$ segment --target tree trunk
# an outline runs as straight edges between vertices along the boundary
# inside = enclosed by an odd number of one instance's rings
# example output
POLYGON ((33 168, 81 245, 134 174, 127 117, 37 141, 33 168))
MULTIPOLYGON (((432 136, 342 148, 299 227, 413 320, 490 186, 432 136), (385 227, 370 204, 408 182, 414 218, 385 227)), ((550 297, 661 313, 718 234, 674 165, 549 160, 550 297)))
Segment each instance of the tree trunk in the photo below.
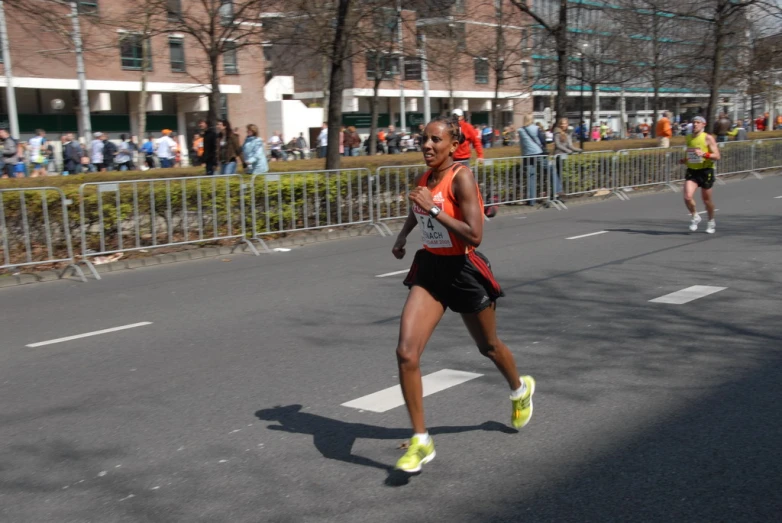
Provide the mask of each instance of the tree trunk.
MULTIPOLYGON (((214 129, 219 118, 220 96, 219 84, 220 80, 219 61, 219 56, 215 48, 210 53, 210 77, 211 91, 209 97, 209 106, 207 119, 209 127, 214 129)), ((218 138, 215 142, 215 157, 219 169, 220 153, 220 141, 218 138)))
POLYGON ((370 129, 370 134, 369 141, 370 139, 369 154, 373 156, 377 153, 377 131, 379 111, 379 99, 378 94, 379 90, 379 86, 376 85, 372 96, 369 101, 370 103, 371 116, 370 129))
POLYGON ((568 40, 567 25, 568 19, 567 15, 568 9, 568 0, 560 0, 559 15, 559 22, 556 30, 554 36, 556 44, 557 64, 557 94, 556 115, 555 122, 560 118, 567 117, 567 91, 568 69, 568 40))
POLYGON ((590 124, 588 133, 588 141, 592 141, 592 128, 597 124, 599 125, 596 118, 597 116, 596 112, 597 106, 597 84, 593 83, 591 85, 590 83, 591 93, 590 124))
POLYGON ((326 169, 338 169, 340 165, 339 142, 341 125, 344 78, 344 66, 347 43, 345 28, 346 19, 351 5, 351 0, 339 0, 331 59, 331 66, 329 86, 328 121, 328 141, 326 169))
POLYGON ((710 94, 707 109, 706 119, 708 132, 713 134, 714 125, 716 121, 716 114, 719 103, 719 91, 722 79, 723 43, 725 36, 724 23, 721 5, 716 14, 714 24, 714 36, 713 40, 714 48, 712 59, 712 68, 710 78, 710 94))

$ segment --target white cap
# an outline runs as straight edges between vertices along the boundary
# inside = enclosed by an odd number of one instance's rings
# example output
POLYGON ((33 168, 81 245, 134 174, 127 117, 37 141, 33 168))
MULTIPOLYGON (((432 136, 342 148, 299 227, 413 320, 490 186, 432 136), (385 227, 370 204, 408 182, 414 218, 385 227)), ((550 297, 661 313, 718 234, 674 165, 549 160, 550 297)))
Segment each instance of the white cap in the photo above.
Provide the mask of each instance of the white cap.
POLYGON ((462 110, 458 108, 452 111, 452 114, 461 117, 463 117, 464 114, 462 110))

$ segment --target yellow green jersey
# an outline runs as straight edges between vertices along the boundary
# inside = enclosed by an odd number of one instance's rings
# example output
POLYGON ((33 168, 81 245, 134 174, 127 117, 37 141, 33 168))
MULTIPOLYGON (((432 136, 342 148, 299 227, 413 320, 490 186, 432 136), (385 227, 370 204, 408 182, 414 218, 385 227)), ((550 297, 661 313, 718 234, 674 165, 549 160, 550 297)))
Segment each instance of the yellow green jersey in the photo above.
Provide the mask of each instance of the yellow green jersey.
POLYGON ((711 168, 715 165, 713 161, 699 157, 694 153, 698 148, 704 153, 710 152, 707 140, 707 134, 704 130, 697 134, 691 134, 686 136, 687 150, 687 167, 691 169, 700 169, 711 168))

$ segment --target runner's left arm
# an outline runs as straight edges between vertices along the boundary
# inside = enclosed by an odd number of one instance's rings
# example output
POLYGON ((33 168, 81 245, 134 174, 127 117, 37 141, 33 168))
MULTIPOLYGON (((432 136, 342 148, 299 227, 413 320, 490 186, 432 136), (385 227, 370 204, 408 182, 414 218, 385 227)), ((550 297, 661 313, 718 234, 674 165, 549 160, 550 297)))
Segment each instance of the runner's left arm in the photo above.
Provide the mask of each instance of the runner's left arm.
POLYGON ((709 150, 709 154, 708 159, 713 160, 720 160, 721 158, 720 154, 720 150, 713 136, 707 135, 706 139, 709 150))

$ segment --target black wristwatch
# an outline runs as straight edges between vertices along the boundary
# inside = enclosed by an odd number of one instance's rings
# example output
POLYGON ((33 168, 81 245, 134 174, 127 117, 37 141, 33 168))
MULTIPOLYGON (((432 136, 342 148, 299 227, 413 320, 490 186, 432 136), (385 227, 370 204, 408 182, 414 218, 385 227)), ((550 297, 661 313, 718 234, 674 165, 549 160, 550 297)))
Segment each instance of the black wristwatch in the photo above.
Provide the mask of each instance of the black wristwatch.
POLYGON ((441 213, 441 209, 439 207, 435 206, 433 206, 429 211, 430 216, 434 217, 435 218, 441 213))

